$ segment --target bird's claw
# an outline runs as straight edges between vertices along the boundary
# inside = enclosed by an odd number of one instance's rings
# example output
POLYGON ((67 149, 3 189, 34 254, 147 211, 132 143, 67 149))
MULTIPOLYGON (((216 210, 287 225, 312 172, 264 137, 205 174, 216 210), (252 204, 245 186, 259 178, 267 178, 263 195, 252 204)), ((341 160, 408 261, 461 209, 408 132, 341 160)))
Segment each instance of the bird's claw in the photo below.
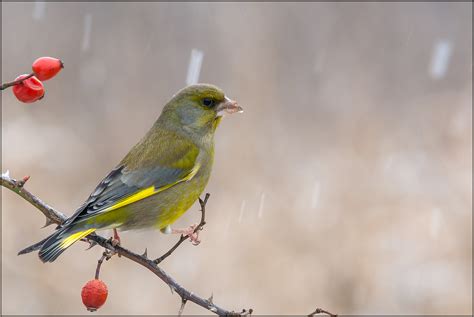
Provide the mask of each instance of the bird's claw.
POLYGON ((199 245, 201 241, 198 236, 198 232, 194 233, 188 236, 190 239, 191 243, 195 246, 199 245))
POLYGON ((113 247, 117 247, 115 246, 120 245, 120 240, 118 240, 113 238, 112 237, 110 242, 113 247))
MULTIPOLYGON (((118 234, 117 230, 114 227, 113 232, 113 236, 108 239, 108 241, 114 248, 121 245, 121 240, 119 235, 118 234)), ((118 254, 119 257, 122 257, 120 256, 122 255, 118 254)))
POLYGON ((199 230, 196 230, 198 224, 193 224, 186 228, 180 229, 172 229, 172 233, 176 233, 184 235, 182 236, 187 236, 190 240, 192 244, 196 246, 200 244, 201 240, 199 238, 199 230))
POLYGON ((114 247, 120 245, 120 240, 118 239, 113 238, 115 237, 111 237, 107 240, 110 245, 114 247))
POLYGON ((114 234, 112 238, 111 236, 111 243, 113 247, 114 245, 114 247, 118 245, 120 245, 121 241, 120 236, 118 234, 117 228, 116 230, 114 227, 113 232, 114 234))
POLYGON ((192 244, 196 246, 200 244, 201 240, 199 238, 199 230, 195 230, 197 226, 197 224, 194 224, 189 227, 189 232, 187 235, 189 238, 192 244))

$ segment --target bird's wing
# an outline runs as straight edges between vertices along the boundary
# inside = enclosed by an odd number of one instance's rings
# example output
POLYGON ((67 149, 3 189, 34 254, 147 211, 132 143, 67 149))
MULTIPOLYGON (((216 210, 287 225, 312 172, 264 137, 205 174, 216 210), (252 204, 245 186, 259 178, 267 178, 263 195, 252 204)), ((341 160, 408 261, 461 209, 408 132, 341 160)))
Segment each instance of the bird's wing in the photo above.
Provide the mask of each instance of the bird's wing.
MULTIPOLYGON (((84 220, 102 213, 109 212, 141 200, 158 193, 171 187, 178 183, 192 179, 201 167, 197 161, 199 150, 192 142, 180 142, 176 140, 172 151, 168 151, 163 159, 155 158, 153 164, 144 164, 145 167, 131 169, 128 165, 122 162, 103 179, 83 205, 67 220, 66 225, 84 220), (176 144, 180 144, 177 150, 176 144)), ((144 157, 139 148, 135 153, 139 157, 144 157)))

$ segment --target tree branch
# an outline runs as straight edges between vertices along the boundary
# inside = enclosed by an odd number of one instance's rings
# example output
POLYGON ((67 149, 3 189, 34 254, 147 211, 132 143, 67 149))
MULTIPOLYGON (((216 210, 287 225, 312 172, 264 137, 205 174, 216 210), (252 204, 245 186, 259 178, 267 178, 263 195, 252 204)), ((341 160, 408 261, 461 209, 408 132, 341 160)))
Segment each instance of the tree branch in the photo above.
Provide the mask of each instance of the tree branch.
MULTIPOLYGON (((142 255, 137 254, 119 245, 113 246, 110 240, 96 234, 91 234, 86 238, 113 252, 122 256, 148 269, 170 287, 172 291, 176 292, 181 298, 181 303, 190 301, 218 315, 225 316, 240 316, 244 314, 227 310, 213 303, 211 299, 205 299, 200 297, 182 286, 174 279, 158 266, 156 262, 147 258, 146 252, 142 255)), ((11 190, 30 203, 44 214, 51 223, 62 224, 67 218, 64 214, 51 207, 22 187, 27 179, 23 181, 18 181, 9 177, 9 172, 2 174, 2 186, 11 190)), ((204 201, 200 200, 202 213, 201 222, 195 230, 201 229, 204 224, 205 208, 205 204, 210 195, 208 193, 204 201)), ((95 273, 98 275, 100 270, 100 265, 107 256, 105 254, 98 262, 98 266, 95 273)), ((165 258, 177 248, 175 247, 165 258)), ((246 310, 241 311, 246 313, 246 310)))
MULTIPOLYGON (((113 246, 111 239, 107 239, 94 233, 81 240, 90 243, 92 247, 97 244, 106 249, 101 257, 98 261, 95 277, 98 278, 103 261, 108 259, 115 254, 120 255, 148 269, 170 287, 172 291, 176 292, 181 297, 181 305, 178 314, 182 314, 186 303, 190 301, 220 316, 247 316, 253 313, 252 309, 248 310, 244 309, 240 312, 229 311, 213 303, 213 295, 208 300, 200 297, 182 286, 162 269, 158 265, 178 248, 180 244, 189 238, 189 235, 181 236, 177 243, 168 251, 156 260, 150 260, 147 256, 147 250, 141 255, 135 253, 118 245, 113 246)), ((66 221, 67 217, 59 211, 48 205, 23 187, 30 177, 26 176, 21 180, 16 180, 10 177, 8 171, 2 175, 2 186, 11 190, 27 201, 39 210, 45 215, 47 220, 46 225, 54 223, 59 225, 66 221)), ((206 193, 204 200, 199 199, 201 210, 201 221, 194 230, 194 233, 202 229, 205 224, 205 208, 210 195, 206 193)), ((332 316, 338 316, 318 307, 314 312, 307 316, 312 316, 323 313, 332 316)))
POLYGON ((24 184, 30 177, 26 177, 22 180, 18 181, 9 177, 8 171, 2 175, 2 186, 9 189, 17 194, 27 201, 43 213, 46 217, 50 224, 51 223, 62 224, 67 218, 64 214, 58 211, 41 200, 23 188, 24 184))
POLYGON ((2 84, 0 90, 4 90, 9 87, 14 86, 24 81, 25 80, 34 76, 34 73, 32 73, 27 76, 23 78, 10 82, 9 82, 2 84))

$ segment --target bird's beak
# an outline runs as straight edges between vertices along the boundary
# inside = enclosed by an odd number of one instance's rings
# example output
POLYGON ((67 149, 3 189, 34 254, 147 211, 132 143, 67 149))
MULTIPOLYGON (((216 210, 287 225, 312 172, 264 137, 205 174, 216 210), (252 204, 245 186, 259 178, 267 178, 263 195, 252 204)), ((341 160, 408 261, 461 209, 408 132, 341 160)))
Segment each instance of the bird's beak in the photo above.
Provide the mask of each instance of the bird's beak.
POLYGON ((222 116, 226 113, 230 114, 237 113, 241 113, 243 112, 243 108, 238 105, 237 102, 232 100, 227 97, 224 98, 226 99, 216 106, 217 116, 222 116))

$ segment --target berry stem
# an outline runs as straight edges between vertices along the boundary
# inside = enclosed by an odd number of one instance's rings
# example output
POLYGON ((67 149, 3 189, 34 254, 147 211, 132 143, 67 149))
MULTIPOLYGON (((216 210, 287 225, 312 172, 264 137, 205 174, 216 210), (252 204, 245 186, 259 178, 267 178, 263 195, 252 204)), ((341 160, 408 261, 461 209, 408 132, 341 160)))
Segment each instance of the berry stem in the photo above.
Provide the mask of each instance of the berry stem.
POLYGON ((25 80, 34 76, 34 73, 32 73, 27 76, 18 80, 17 80, 10 82, 5 83, 1 85, 1 89, 0 90, 4 90, 9 87, 14 86, 21 83, 25 80))
POLYGON ((95 274, 95 279, 99 279, 100 272, 101 266, 104 260, 109 260, 115 253, 108 250, 107 250, 105 251, 104 251, 101 257, 98 261, 95 274))
POLYGON ((102 256, 98 261, 98 262, 95 274, 95 279, 99 279, 100 269, 102 264, 104 260, 107 256, 107 254, 105 251, 102 256))

